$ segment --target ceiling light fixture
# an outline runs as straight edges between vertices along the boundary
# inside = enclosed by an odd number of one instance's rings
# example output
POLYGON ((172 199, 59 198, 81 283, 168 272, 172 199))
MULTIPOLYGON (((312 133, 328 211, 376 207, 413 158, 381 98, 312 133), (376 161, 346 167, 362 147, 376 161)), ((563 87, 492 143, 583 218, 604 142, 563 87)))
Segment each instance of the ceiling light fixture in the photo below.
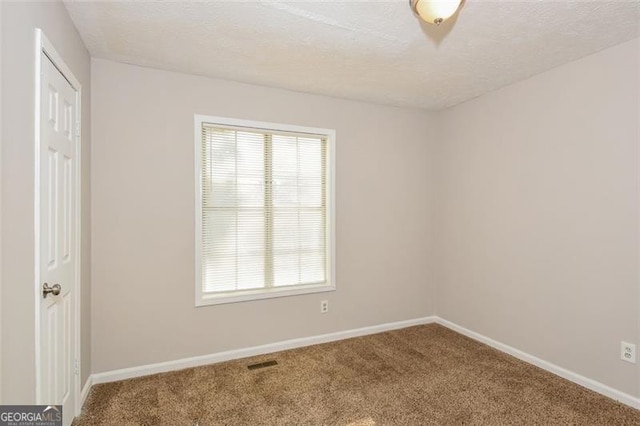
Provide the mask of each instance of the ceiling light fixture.
POLYGON ((415 14, 425 21, 432 24, 439 25, 446 20, 453 16, 460 7, 463 1, 461 0, 410 0, 411 7, 415 14))

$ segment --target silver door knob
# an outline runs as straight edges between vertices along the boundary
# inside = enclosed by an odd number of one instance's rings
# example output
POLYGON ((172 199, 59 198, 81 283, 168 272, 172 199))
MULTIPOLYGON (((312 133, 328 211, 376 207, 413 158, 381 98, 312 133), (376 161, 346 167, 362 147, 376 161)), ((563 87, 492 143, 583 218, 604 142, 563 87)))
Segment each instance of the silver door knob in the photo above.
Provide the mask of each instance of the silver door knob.
POLYGON ((55 284, 51 287, 47 284, 49 283, 44 283, 42 293, 43 291, 43 298, 46 298, 48 294, 52 294, 55 296, 59 295, 61 291, 61 285, 59 284, 55 284))

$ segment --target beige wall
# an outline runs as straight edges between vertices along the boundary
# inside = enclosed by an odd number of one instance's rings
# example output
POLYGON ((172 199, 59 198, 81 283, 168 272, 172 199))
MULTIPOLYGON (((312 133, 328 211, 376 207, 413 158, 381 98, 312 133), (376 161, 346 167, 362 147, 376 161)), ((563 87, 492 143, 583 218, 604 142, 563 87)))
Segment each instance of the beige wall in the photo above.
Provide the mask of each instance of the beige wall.
MULTIPOLYGON (((2 195, 1 182, 0 185, 0 383, 3 383, 3 355, 2 334, 3 336, 2 327, 3 319, 2 310, 2 290, 3 286, 2 275, 2 242, 2 195)), ((2 103, 1 99, 3 98, 2 91, 2 57, 3 59, 2 50, 2 42, 3 36, 1 28, 0 29, 0 177, 2 177, 2 152, 3 148, 2 124, 2 103)), ((3 386, 0 384, 0 404, 3 404, 3 386)), ((0 2, 0 27, 2 23, 2 15, 3 7, 2 2, 0 2)))
POLYGON ((1 274, 2 290, 2 388, 3 404, 27 404, 35 401, 34 317, 34 150, 34 71, 35 27, 41 27, 83 86, 82 112, 83 122, 83 169, 82 182, 83 194, 82 219, 82 294, 83 298, 82 325, 82 383, 86 380, 91 370, 90 357, 90 209, 90 72, 90 58, 62 2, 2 2, 1 38, 2 42, 2 138, 1 172, 2 268, 1 274))
POLYGON ((95 59, 92 66, 93 126, 92 176, 93 264, 93 373, 396 321, 423 317, 433 313, 429 255, 431 195, 430 140, 436 134, 431 117, 422 111, 393 108, 160 71, 95 59), (194 148, 193 121, 195 113, 337 129, 337 292, 194 308, 194 148), (319 314, 319 300, 330 300, 330 313, 319 314))
POLYGON ((640 396, 638 366, 620 361, 620 340, 639 343, 638 219, 639 41, 634 40, 566 65, 453 108, 441 113, 443 135, 435 154, 438 165, 435 202, 437 314, 470 329, 635 396, 640 396))

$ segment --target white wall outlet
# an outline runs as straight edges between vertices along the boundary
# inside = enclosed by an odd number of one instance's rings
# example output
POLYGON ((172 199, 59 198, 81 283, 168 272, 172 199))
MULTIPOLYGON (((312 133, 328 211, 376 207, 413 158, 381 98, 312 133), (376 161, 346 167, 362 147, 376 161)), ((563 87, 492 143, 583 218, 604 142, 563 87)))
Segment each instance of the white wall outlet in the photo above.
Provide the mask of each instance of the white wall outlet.
POLYGON ((329 301, 327 300, 322 300, 320 303, 320 312, 323 313, 327 313, 329 310, 329 301))
POLYGON ((636 346, 637 345, 622 341, 621 344, 621 359, 628 362, 636 364, 636 346))

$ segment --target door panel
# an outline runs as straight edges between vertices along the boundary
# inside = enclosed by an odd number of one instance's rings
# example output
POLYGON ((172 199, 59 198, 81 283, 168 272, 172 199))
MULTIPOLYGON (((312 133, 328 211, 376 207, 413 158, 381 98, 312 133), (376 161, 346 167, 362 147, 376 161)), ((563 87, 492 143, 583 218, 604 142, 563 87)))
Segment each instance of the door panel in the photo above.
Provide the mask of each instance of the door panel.
POLYGON ((63 405, 63 424, 70 425, 75 411, 74 379, 75 369, 75 325, 73 313, 76 301, 77 271, 76 201, 77 157, 76 137, 77 107, 77 93, 46 55, 42 54, 41 85, 40 150, 40 271, 41 281, 49 285, 60 284, 61 290, 59 295, 49 294, 40 298, 40 328, 41 404, 54 405, 63 405))

